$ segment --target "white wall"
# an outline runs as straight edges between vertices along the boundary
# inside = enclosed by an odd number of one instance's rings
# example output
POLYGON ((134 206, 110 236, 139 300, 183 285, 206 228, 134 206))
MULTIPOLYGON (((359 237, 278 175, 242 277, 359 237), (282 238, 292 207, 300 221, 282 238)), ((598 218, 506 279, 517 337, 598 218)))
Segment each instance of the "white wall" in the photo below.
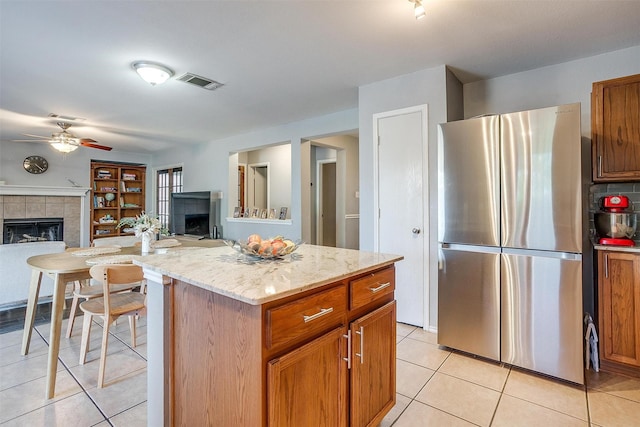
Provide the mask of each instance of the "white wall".
POLYGON ((429 194, 428 209, 430 217, 429 228, 430 232, 429 251, 430 258, 429 273, 429 318, 430 327, 437 324, 437 174, 437 124, 447 121, 446 89, 446 66, 441 66, 401 76, 391 79, 360 87, 359 95, 360 151, 360 250, 373 250, 374 246, 373 236, 374 228, 374 196, 373 192, 374 172, 373 114, 424 104, 428 104, 428 120, 429 194))
MULTIPOLYGON (((301 181, 303 165, 301 163, 301 142, 306 139, 350 131, 358 128, 358 109, 351 109, 319 117, 218 140, 192 147, 182 147, 164 151, 156 154, 153 160, 153 164, 172 164, 178 162, 183 163, 184 191, 215 190, 223 189, 222 212, 229 213, 229 203, 235 204, 235 199, 231 200, 227 193, 229 181, 229 154, 233 152, 251 150, 285 141, 291 141, 291 203, 290 207, 291 223, 259 224, 248 222, 228 222, 223 218, 223 237, 233 239, 242 239, 255 232, 268 236, 283 235, 293 239, 300 239, 302 235, 302 222, 301 181)), ((303 185, 309 185, 307 177, 303 185)))
POLYGON ((483 81, 466 84, 463 89, 464 97, 464 114, 466 118, 482 114, 507 113, 570 103, 581 102, 581 119, 582 135, 591 139, 591 100, 590 96, 593 82, 605 80, 640 73, 640 46, 629 48, 600 55, 483 81))
MULTIPOLYGON (((269 209, 275 209, 279 213, 281 207, 287 207, 290 211, 291 207, 291 146, 289 142, 284 144, 267 147, 259 150, 255 150, 248 152, 247 165, 269 163, 269 191, 269 209)), ((229 206, 231 210, 234 206, 229 206)))

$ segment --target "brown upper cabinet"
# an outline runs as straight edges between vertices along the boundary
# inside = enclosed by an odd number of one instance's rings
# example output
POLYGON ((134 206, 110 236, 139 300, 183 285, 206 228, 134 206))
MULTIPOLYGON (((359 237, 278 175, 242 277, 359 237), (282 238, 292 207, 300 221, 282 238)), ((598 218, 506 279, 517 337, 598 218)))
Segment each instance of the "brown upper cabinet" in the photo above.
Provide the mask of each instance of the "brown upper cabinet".
POLYGON ((592 94, 592 142, 593 182, 630 181, 640 181, 640 74, 593 83, 592 94))

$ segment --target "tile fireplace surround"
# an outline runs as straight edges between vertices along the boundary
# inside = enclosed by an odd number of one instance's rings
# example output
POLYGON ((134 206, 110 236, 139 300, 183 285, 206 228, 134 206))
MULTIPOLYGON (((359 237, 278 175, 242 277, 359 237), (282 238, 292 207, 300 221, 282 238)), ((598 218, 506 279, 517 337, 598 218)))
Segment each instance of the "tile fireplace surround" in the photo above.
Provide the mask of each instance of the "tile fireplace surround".
MULTIPOLYGON (((88 246, 88 232, 85 219, 85 201, 88 188, 76 187, 43 187, 8 185, 0 185, 0 230, 5 218, 10 219, 43 218, 64 218, 64 241, 68 247, 88 246)), ((0 235, 0 245, 4 236, 0 235)))

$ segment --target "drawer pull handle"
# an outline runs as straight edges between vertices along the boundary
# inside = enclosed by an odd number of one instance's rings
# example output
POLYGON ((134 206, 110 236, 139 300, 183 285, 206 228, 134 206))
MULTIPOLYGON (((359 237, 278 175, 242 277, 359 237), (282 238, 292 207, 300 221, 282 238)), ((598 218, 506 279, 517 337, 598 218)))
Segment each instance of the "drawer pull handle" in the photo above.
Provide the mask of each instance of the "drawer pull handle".
POLYGON ((370 289, 372 293, 376 293, 383 289, 384 289, 390 286, 391 284, 391 282, 387 282, 382 284, 374 288, 368 288, 370 289))
POLYGON ((305 323, 307 323, 332 312, 333 311, 333 307, 329 307, 331 308, 321 308, 319 312, 315 314, 309 316, 305 315, 303 317, 305 323))

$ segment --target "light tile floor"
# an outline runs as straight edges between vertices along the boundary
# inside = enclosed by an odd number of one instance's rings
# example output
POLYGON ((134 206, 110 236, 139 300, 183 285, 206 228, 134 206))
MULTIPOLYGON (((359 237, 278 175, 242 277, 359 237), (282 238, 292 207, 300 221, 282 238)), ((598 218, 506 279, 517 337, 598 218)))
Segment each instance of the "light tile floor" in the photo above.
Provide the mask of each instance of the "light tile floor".
MULTIPOLYGON (((581 387, 437 347, 435 335, 412 326, 397 324, 397 404, 381 423, 381 427, 434 426, 600 426, 640 426, 640 380, 590 371, 587 375, 588 387, 581 387)), ((85 365, 78 365, 81 318, 78 318, 72 339, 62 338, 55 399, 44 400, 48 324, 37 325, 28 357, 19 356, 22 330, 4 332, 0 328, 0 424, 10 426, 146 426, 146 328, 144 319, 138 324, 138 347, 130 348, 128 321, 117 323, 110 341, 106 375, 107 387, 96 389, 101 330, 100 323, 92 327, 91 349, 85 365)))

